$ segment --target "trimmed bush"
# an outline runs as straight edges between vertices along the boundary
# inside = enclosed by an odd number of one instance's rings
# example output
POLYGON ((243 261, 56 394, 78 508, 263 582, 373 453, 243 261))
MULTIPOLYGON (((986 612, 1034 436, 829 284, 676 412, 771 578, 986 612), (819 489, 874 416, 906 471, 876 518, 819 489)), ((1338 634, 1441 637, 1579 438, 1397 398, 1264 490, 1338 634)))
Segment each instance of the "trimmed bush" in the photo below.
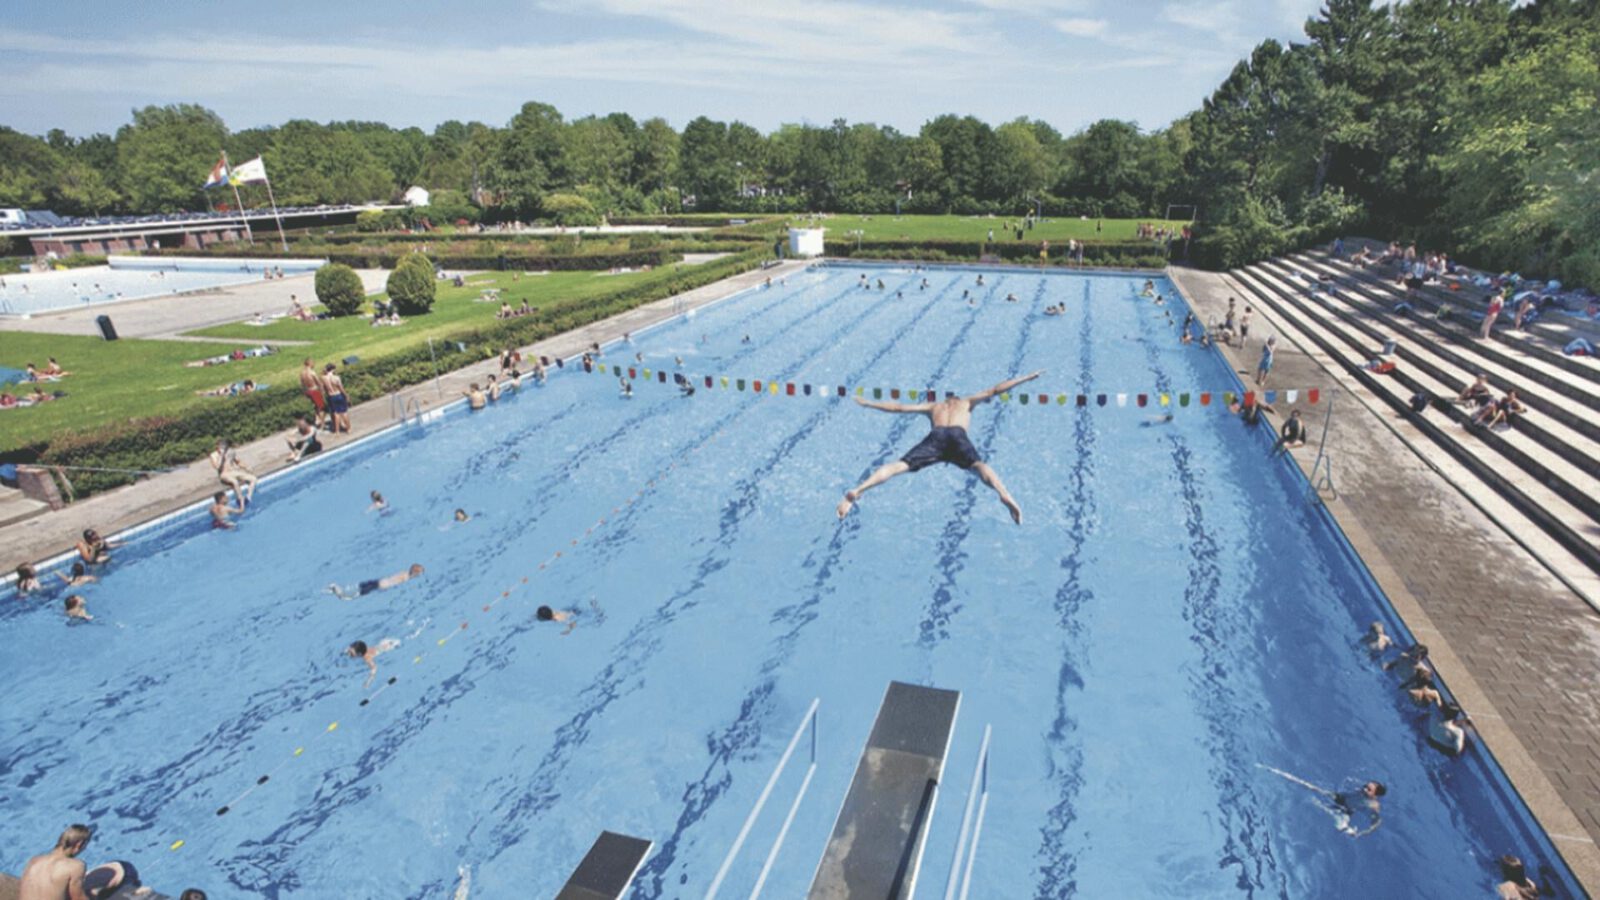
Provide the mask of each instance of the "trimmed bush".
POLYGON ((554 193, 545 196, 540 205, 543 214, 561 226, 595 226, 601 223, 600 216, 588 199, 576 194, 564 193, 554 193))
POLYGON ((435 299, 437 289, 434 264, 422 253, 411 253, 401 258, 387 280, 386 289, 388 296, 402 315, 423 315, 430 311, 435 299))
POLYGON ((319 301, 326 307, 330 315, 337 317, 355 315, 361 311, 365 300, 364 287, 359 277, 351 267, 336 263, 331 263, 318 269, 315 278, 315 292, 319 301))

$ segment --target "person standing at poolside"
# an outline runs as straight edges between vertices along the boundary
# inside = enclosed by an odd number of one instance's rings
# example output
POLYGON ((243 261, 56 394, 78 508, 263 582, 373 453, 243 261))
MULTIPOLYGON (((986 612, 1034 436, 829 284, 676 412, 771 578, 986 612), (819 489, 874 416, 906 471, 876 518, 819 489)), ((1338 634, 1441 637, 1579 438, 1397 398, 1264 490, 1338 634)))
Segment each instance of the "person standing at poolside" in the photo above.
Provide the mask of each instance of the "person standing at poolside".
POLYGON ((324 367, 323 381, 326 392, 326 399, 331 419, 331 430, 336 433, 343 432, 347 433, 351 430, 348 416, 349 404, 343 383, 333 363, 329 363, 324 367))
POLYGON ((55 847, 47 853, 35 856, 27 862, 20 877, 18 900, 87 900, 82 882, 87 868, 78 857, 86 847, 92 835, 89 827, 74 823, 62 832, 55 847))
POLYGON ((336 584, 330 584, 326 590, 342 599, 348 600, 371 593, 395 587, 423 574, 425 568, 420 564, 413 564, 407 569, 379 579, 362 581, 353 592, 336 584))
POLYGON ((1276 336, 1269 336, 1264 345, 1261 358, 1255 377, 1256 386, 1264 387, 1275 360, 1275 352, 1277 340, 1276 336))
POLYGON ((1017 386, 1037 378, 1042 374, 1042 369, 1026 376, 1011 379, 967 397, 955 397, 940 401, 914 404, 886 403, 856 398, 858 405, 892 413, 915 413, 928 415, 932 426, 930 433, 901 459, 881 466, 860 484, 846 492, 835 512, 843 519, 866 491, 892 478, 907 472, 915 472, 939 462, 947 462, 972 471, 997 494, 1017 524, 1021 524, 1022 511, 996 473, 982 460, 967 434, 973 407, 1017 386))
POLYGON ((326 413, 325 385, 315 369, 314 361, 308 357, 304 361, 302 369, 299 374, 299 380, 303 393, 311 402, 314 410, 316 427, 320 429, 324 425, 326 413))

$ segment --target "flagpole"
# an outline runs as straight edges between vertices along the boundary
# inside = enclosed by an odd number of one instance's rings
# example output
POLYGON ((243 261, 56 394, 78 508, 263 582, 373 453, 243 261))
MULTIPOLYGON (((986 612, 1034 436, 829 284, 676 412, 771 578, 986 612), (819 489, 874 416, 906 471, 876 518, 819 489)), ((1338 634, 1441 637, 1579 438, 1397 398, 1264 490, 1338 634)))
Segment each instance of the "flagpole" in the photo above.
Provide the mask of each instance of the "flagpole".
POLYGON ((281 217, 278 212, 272 190, 270 184, 270 179, 266 176, 264 166, 262 172, 263 176, 263 180, 267 187, 269 195, 269 201, 272 205, 274 215, 280 235, 280 241, 283 252, 287 253, 288 249, 282 226, 281 217))
POLYGON ((247 242, 253 246, 253 232, 238 192, 238 185, 231 176, 232 168, 227 158, 225 150, 223 152, 224 167, 229 174, 229 182, 236 199, 236 207, 247 232, 247 242))

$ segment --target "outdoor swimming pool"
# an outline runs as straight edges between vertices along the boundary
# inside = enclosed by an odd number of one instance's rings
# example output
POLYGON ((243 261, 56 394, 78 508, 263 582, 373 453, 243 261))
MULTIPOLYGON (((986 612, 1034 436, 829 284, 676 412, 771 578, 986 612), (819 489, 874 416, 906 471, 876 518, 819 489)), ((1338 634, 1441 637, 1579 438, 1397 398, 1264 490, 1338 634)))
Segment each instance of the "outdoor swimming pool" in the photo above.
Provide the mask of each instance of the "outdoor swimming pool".
MULTIPOLYGON (((23 315, 138 299, 145 299, 262 280, 263 260, 156 257, 110 257, 108 265, 62 270, 0 276, 0 315, 23 315)), ((266 263, 283 270, 285 276, 308 274, 323 264, 322 260, 271 260, 266 263)))
MULTIPOLYGON (((1226 391, 1236 382, 1218 355, 1179 344, 1163 310, 1136 296, 1142 277, 989 271, 980 290, 971 271, 893 269, 830 267, 719 304, 607 350, 606 364, 645 354, 647 367, 801 385, 795 397, 703 387, 692 399, 640 378, 634 399, 620 399, 610 376, 567 370, 484 413, 457 412, 267 483, 236 533, 210 532, 195 515, 140 537, 86 594, 95 623, 65 625, 57 601, 8 602, 0 613, 8 700, 0 714, 0 868, 15 871, 72 820, 99 827, 89 858, 128 858, 164 890, 195 883, 228 897, 445 897, 469 871, 472 897, 552 896, 602 828, 656 841, 633 897, 701 897, 810 701, 820 697, 818 769, 768 883, 767 897, 798 897, 808 885, 889 679, 960 690, 963 697, 919 886, 941 896, 983 727, 993 725, 990 800, 972 882, 975 897, 1466 897, 1487 895, 1500 853, 1532 860, 1536 880, 1578 890, 1484 751, 1449 760, 1426 745, 1419 716, 1355 641, 1372 619, 1400 625, 1293 472, 1267 456, 1268 436, 1195 401, 1164 424, 1115 393, 1226 391), (805 384, 972 391, 1041 367, 1034 392, 1090 395, 1087 405, 993 403, 975 412, 971 437, 1024 507, 1020 529, 985 487, 953 466, 938 466, 877 488, 842 525, 833 514, 842 491, 922 437, 925 420, 865 410, 805 384), (1382 827, 1360 840, 1342 835, 1309 794, 1259 764, 1340 788, 1372 777, 1388 783, 1382 827), (323 588, 391 574, 415 561, 426 575, 397 588, 341 602, 323 588), (399 638, 370 690, 345 644, 399 638), (533 620, 538 603, 581 611, 573 634, 533 620), (365 511, 374 488, 393 504, 388 516, 365 511), (884 293, 856 286, 862 272, 889 285, 884 293)), ((800 777, 792 764, 721 894, 746 895, 800 777)))

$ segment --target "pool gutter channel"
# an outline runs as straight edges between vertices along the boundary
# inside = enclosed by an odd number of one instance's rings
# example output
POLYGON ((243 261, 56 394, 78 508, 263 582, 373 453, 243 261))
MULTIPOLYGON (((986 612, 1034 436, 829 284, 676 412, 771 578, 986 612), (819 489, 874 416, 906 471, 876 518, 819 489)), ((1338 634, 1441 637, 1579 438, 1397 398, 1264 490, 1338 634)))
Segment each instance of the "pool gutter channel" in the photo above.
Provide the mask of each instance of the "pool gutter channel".
MULTIPOLYGON (((1313 488, 1307 461, 1292 453, 1285 453, 1294 463, 1285 469, 1302 485, 1309 502, 1334 533, 1341 536, 1358 572, 1374 584, 1398 621, 1429 648, 1429 659, 1449 694, 1470 713, 1482 747, 1492 759, 1491 775, 1519 797, 1586 896, 1600 896, 1600 848, 1544 771, 1434 623, 1380 545, 1364 528, 1358 515, 1339 497, 1323 497, 1313 488)), ((1326 375, 1330 384, 1353 397, 1367 414, 1378 416, 1375 410, 1313 351, 1302 345, 1297 327, 1283 323, 1272 309, 1254 303, 1260 317, 1326 375)), ((1213 345, 1240 390, 1247 390, 1234 363, 1251 366, 1249 359, 1235 359, 1219 345, 1213 345)), ((1191 293, 1170 270, 1164 274, 1199 320, 1206 319, 1191 293)), ((1418 455, 1428 470, 1459 491, 1454 482, 1418 455)), ((1503 531, 1512 531, 1487 510, 1479 510, 1503 531)), ((1410 443, 1396 435, 1407 451, 1417 455, 1410 443)))

